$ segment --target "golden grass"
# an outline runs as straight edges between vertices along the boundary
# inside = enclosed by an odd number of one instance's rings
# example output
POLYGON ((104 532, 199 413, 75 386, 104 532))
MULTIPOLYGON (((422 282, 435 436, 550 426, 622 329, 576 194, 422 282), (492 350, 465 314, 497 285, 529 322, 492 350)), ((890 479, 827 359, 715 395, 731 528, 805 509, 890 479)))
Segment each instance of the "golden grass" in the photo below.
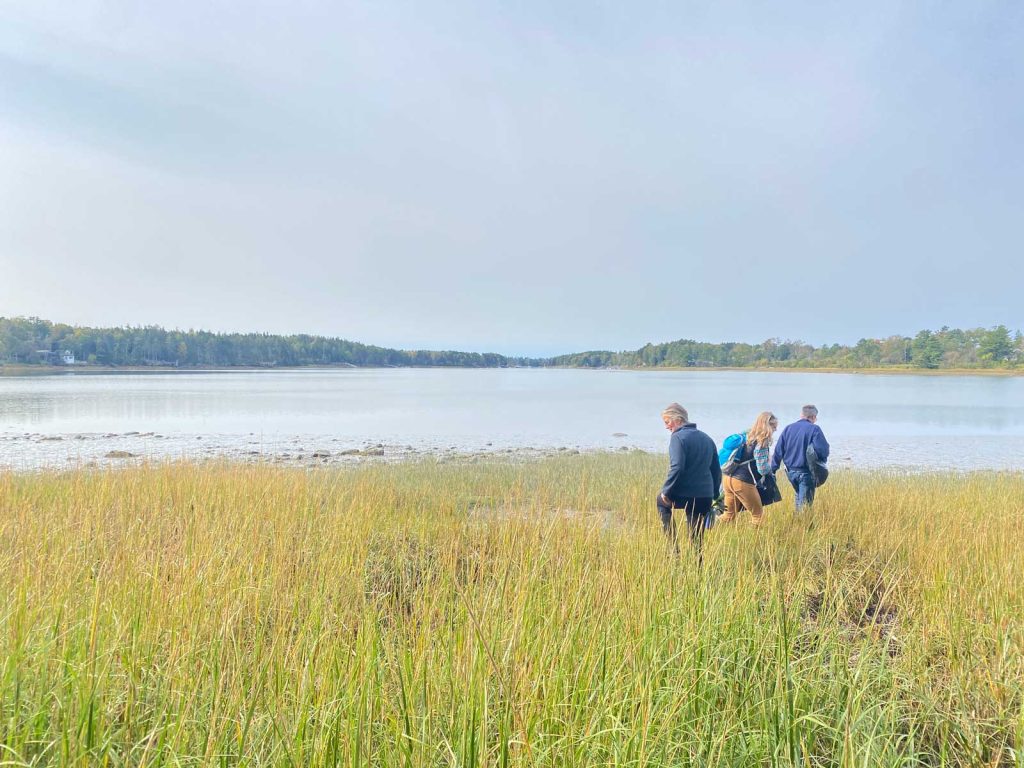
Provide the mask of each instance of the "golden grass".
POLYGON ((1024 765, 1024 696, 1024 477, 1013 473, 907 477, 836 472, 810 516, 794 517, 790 498, 770 510, 765 528, 717 526, 708 536, 705 567, 669 556, 652 506, 665 459, 633 454, 567 457, 526 464, 407 464, 310 471, 247 465, 176 464, 118 471, 0 475, 0 765, 229 765, 522 766, 669 765, 1024 765))

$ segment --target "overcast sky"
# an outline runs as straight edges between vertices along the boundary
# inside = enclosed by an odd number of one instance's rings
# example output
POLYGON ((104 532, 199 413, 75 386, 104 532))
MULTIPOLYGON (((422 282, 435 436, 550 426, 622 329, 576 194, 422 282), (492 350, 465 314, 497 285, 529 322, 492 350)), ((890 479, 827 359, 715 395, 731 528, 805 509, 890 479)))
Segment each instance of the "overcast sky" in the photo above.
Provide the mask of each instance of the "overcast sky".
POLYGON ((628 348, 685 337, 711 341, 799 338, 815 343, 842 342, 945 326, 1024 326, 1020 298, 1024 188, 1024 4, 1017 2, 904 3, 468 2, 126 2, 3 0, 0 4, 0 315, 33 315, 70 323, 318 333, 399 348, 453 348, 535 354, 628 348))

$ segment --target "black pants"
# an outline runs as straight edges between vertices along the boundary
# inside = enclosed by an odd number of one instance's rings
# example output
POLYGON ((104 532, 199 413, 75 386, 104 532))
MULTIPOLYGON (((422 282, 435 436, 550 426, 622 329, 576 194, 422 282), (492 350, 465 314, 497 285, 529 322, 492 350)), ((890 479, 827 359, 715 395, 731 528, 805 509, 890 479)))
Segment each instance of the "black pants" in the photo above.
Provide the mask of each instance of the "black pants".
POLYGON ((657 499, 657 505, 664 531, 676 553, 679 553, 675 521, 673 515, 673 509, 680 509, 685 511, 689 540, 698 557, 702 562, 702 552, 703 538, 708 518, 711 512, 712 498, 696 498, 692 497, 674 500, 672 507, 665 505, 659 492, 657 499))

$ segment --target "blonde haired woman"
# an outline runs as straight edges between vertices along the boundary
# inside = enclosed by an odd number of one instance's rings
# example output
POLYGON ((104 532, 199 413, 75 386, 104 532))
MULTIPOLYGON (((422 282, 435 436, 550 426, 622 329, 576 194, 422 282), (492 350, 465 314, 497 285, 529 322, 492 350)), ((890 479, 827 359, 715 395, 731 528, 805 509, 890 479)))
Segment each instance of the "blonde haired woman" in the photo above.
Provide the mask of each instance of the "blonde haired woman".
POLYGON ((752 427, 747 431, 743 454, 733 466, 723 472, 723 486, 726 511, 719 519, 724 523, 731 522, 742 509, 749 510, 753 525, 760 525, 763 519, 763 507, 757 486, 762 476, 770 473, 770 451, 773 435, 778 427, 778 420, 771 412, 765 411, 758 415, 752 427))

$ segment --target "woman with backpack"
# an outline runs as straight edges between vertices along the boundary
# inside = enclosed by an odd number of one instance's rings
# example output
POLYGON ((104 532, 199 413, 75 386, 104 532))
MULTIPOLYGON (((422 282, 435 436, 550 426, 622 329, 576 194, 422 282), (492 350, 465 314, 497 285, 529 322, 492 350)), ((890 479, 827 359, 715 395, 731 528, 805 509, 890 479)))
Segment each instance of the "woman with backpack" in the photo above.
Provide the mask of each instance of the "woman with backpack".
POLYGON ((771 473, 770 452, 772 437, 778 426, 778 421, 774 414, 766 411, 759 414, 753 425, 747 432, 743 444, 736 450, 740 453, 723 468, 723 487, 726 510, 718 520, 723 523, 731 522, 742 509, 750 510, 752 524, 759 526, 763 519, 763 506, 757 485, 763 476, 771 473))

